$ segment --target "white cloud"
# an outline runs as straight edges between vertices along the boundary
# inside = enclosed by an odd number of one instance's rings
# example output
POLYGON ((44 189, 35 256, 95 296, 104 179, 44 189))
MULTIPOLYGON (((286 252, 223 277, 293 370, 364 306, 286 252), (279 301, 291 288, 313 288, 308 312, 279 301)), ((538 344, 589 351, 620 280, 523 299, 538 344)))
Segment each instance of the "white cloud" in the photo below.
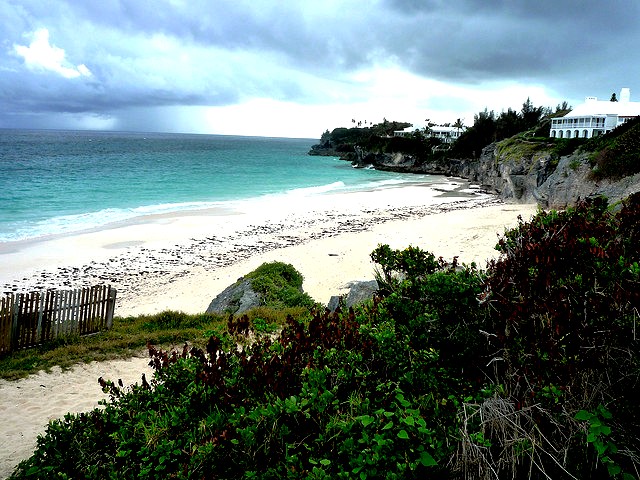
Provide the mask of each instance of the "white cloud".
POLYGON ((85 64, 81 64, 77 66, 77 70, 81 75, 89 77, 90 76, 92 76, 92 73, 89 69, 85 64))
POLYGON ((64 49, 54 46, 49 43, 49 31, 45 28, 41 28, 31 34, 32 40, 29 46, 19 45, 14 44, 14 52, 23 58, 27 67, 34 70, 42 70, 55 72, 65 78, 76 78, 82 76, 88 77, 93 75, 86 65, 82 64, 74 66, 65 60, 66 53, 64 49))

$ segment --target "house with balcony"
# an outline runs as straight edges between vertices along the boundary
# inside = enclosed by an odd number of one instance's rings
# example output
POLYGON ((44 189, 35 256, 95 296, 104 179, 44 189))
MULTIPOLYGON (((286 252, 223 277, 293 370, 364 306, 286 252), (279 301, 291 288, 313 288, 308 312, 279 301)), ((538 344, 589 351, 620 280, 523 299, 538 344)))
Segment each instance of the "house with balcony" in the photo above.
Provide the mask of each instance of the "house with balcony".
POLYGON ((407 127, 402 130, 396 130, 393 135, 399 137, 408 137, 413 135, 416 133, 420 133, 424 132, 424 127, 422 127, 417 125, 415 126, 411 126, 407 127))
POLYGON ((640 115, 640 102, 632 102, 630 98, 630 88, 622 88, 618 101, 602 101, 594 97, 587 97, 584 103, 578 106, 564 116, 552 119, 550 136, 554 138, 589 138, 607 133, 627 121, 640 115))
POLYGON ((462 133, 466 130, 466 127, 459 128, 452 126, 434 126, 430 128, 430 136, 440 139, 443 143, 448 144, 452 143, 459 138, 462 133))
POLYGON ((425 127, 414 126, 408 127, 403 130, 395 131, 393 136, 410 136, 417 132, 423 135, 427 138, 432 137, 440 139, 445 144, 450 144, 457 140, 467 127, 458 128, 453 126, 438 126, 434 125, 425 130, 425 127))

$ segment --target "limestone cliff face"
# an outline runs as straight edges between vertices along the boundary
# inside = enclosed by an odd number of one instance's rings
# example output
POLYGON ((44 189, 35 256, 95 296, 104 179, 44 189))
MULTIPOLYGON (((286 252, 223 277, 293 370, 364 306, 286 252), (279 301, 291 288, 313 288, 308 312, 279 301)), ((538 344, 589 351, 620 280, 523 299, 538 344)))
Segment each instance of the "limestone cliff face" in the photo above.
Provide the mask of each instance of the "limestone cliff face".
POLYGON ((465 178, 478 183, 484 189, 496 193, 505 201, 519 203, 538 203, 541 207, 559 209, 576 204, 578 200, 597 195, 604 195, 612 202, 619 200, 635 192, 640 191, 640 174, 615 181, 603 181, 595 182, 589 178, 590 168, 587 154, 578 153, 560 158, 559 162, 554 161, 549 149, 541 148, 522 148, 510 149, 498 142, 484 148, 479 159, 449 159, 445 162, 423 162, 414 156, 400 153, 372 153, 356 147, 355 151, 343 157, 357 167, 372 166, 379 170, 446 175, 465 178))
POLYGON ((535 194, 537 188, 543 184, 553 170, 553 162, 548 151, 521 152, 516 154, 508 151, 504 152, 499 149, 497 144, 491 144, 483 149, 481 156, 478 160, 466 160, 454 161, 451 165, 452 169, 451 173, 479 183, 486 189, 495 192, 508 201, 520 203, 532 203, 537 201, 535 194))
POLYGON ((595 181, 590 178, 591 167, 588 160, 589 154, 579 152, 561 158, 555 163, 548 150, 524 155, 510 152, 500 152, 497 143, 485 147, 479 160, 459 160, 451 162, 451 170, 449 174, 463 177, 479 183, 486 189, 493 191, 506 201, 522 203, 538 203, 542 208, 561 209, 574 205, 580 200, 592 196, 605 195, 611 203, 625 198, 631 194, 640 191, 640 174, 613 181, 609 180, 595 181))
POLYGON ((620 200, 640 190, 640 174, 626 177, 616 181, 606 180, 594 181, 589 178, 591 170, 588 160, 588 155, 579 153, 573 155, 562 157, 557 167, 547 179, 534 193, 536 200, 540 205, 546 208, 560 209, 570 205, 574 205, 580 200, 591 196, 602 195, 608 198, 610 203, 620 200))
MULTIPOLYGON (((457 168, 452 168, 450 163, 424 162, 416 156, 398 152, 392 153, 373 153, 356 146, 353 152, 342 156, 341 159, 350 161, 355 168, 363 168, 372 167, 378 170, 403 172, 410 173, 424 173, 442 175, 462 176, 457 173, 457 168)), ((453 161, 457 164, 458 161, 453 161)))

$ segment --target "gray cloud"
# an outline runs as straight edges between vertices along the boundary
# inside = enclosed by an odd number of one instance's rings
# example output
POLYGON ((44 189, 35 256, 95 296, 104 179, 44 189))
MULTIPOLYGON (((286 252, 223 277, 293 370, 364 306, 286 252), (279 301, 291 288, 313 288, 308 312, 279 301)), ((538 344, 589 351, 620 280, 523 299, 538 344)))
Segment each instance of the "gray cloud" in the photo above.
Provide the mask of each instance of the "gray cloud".
POLYGON ((449 81, 474 81, 497 78, 534 80, 561 87, 573 83, 574 87, 587 82, 589 87, 601 88, 603 83, 611 80, 611 72, 606 71, 613 60, 616 65, 625 62, 630 80, 637 63, 628 58, 617 63, 615 59, 624 57, 625 45, 636 45, 639 37, 637 26, 640 10, 640 3, 633 1, 608 2, 594 1, 511 1, 455 2, 404 0, 388 1, 389 7, 407 20, 407 34, 400 37, 397 49, 409 51, 408 63, 415 71, 449 81), (418 47, 410 50, 407 40, 418 47))
POLYGON ((558 93, 580 97, 634 86, 640 70, 636 45, 640 37, 636 24, 640 13, 640 4, 634 0, 609 1, 477 1, 407 0, 323 2, 221 1, 86 0, 22 1, 0 0, 1 21, 0 50, 0 126, 8 126, 20 116, 49 113, 115 115, 130 108, 163 107, 182 105, 228 105, 250 98, 270 98, 308 104, 324 102, 339 89, 354 90, 358 87, 350 74, 390 62, 417 75, 450 83, 473 86, 489 81, 509 81, 542 85, 558 93), (41 28, 49 29, 51 45, 63 50, 71 68, 85 64, 92 75, 66 79, 55 72, 30 68, 16 52, 15 45, 29 46, 30 34, 41 28))

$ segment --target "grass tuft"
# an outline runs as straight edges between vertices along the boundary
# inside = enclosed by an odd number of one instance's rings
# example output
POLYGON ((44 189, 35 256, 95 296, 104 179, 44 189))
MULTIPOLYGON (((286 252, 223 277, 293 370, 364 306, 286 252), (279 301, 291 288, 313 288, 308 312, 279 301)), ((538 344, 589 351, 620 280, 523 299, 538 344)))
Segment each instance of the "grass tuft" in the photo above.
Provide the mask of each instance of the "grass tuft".
MULTIPOLYGON (((226 329, 228 317, 214 314, 197 314, 193 315, 175 311, 165 311, 154 315, 146 315, 123 317, 115 317, 111 330, 84 337, 73 335, 59 338, 40 346, 11 353, 0 357, 0 378, 7 380, 16 380, 41 371, 49 371, 56 366, 65 370, 76 364, 125 358, 146 354, 147 343, 164 348, 182 346, 185 342, 203 348, 211 335, 218 334, 226 329)), ((246 313, 250 321, 263 329, 276 330, 285 323, 288 315, 301 321, 309 316, 308 309, 297 307, 288 308, 280 311, 266 307, 260 307, 246 313)))

